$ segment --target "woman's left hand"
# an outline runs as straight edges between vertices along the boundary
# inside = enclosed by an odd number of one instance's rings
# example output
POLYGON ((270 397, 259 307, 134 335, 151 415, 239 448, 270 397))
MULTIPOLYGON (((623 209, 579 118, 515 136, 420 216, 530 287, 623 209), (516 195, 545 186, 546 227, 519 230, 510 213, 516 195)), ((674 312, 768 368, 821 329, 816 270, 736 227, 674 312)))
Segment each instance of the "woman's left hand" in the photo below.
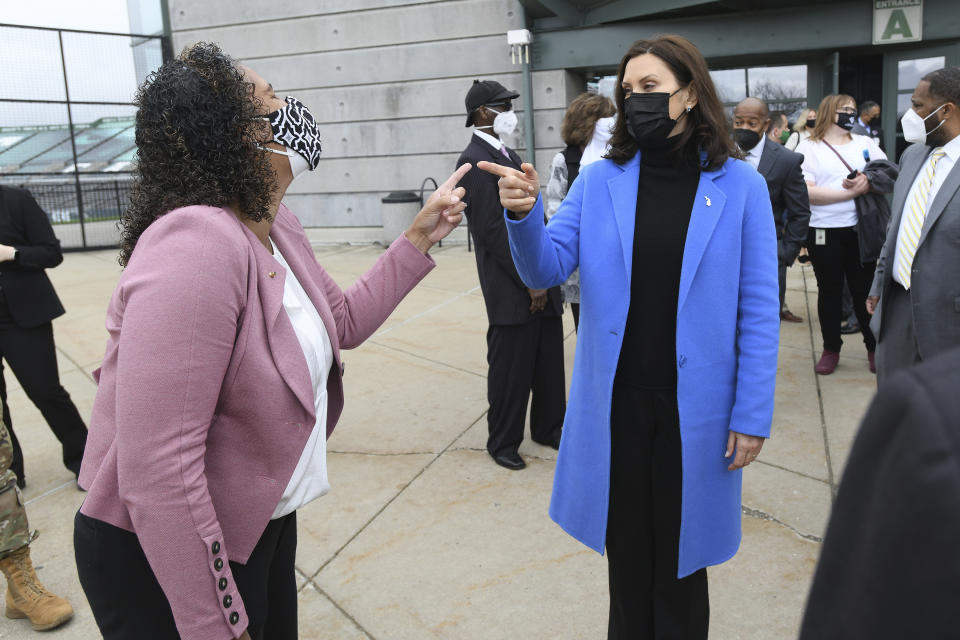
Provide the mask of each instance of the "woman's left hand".
POLYGON ((734 461, 727 467, 730 471, 742 468, 748 465, 755 460, 761 449, 764 443, 765 439, 761 437, 743 434, 730 430, 725 457, 729 458, 735 453, 734 461))
POLYGON ((410 241, 425 253, 436 243, 445 237, 460 224, 466 205, 462 200, 465 194, 465 188, 456 186, 473 165, 466 163, 456 170, 428 199, 405 234, 410 241))
POLYGON ((870 184, 866 175, 859 171, 857 175, 854 179, 844 178, 842 185, 844 189, 852 191, 857 195, 863 195, 870 191, 870 184))

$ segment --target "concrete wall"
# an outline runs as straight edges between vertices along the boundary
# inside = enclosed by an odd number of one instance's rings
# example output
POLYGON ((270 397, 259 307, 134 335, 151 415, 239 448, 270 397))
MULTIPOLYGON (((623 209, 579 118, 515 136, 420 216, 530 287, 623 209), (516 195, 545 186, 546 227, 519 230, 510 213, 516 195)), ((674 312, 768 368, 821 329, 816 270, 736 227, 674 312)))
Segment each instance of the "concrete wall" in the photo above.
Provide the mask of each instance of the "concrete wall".
MULTIPOLYGON (((324 151, 319 169, 296 180, 285 199, 306 226, 329 227, 381 226, 380 199, 391 190, 417 190, 426 176, 443 181, 454 169, 457 157, 469 140, 472 129, 464 128, 464 97, 474 79, 493 79, 522 93, 520 66, 511 64, 505 31, 523 27, 523 12, 518 0, 270 0, 168 0, 175 52, 194 41, 216 41, 228 53, 248 64, 272 83, 279 95, 293 94, 309 106, 320 124, 324 151)), ((561 70, 534 72, 535 164, 546 175, 553 154, 563 146, 558 133, 565 105, 583 88, 576 77, 561 70)), ((506 142, 529 159, 522 135, 506 142)), ((528 95, 514 102, 519 112, 531 103, 528 95)))

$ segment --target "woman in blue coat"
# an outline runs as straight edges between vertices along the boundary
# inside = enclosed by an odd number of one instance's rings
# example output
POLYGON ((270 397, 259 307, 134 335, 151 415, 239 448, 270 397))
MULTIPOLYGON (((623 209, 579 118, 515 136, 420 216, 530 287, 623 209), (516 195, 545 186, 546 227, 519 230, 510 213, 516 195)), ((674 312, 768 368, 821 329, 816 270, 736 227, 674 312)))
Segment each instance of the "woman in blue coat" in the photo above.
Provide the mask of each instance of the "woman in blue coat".
POLYGON ((723 109, 701 54, 688 40, 673 35, 635 43, 620 62, 616 100, 619 113, 607 158, 584 168, 546 228, 537 172, 527 163, 523 172, 481 162, 480 168, 498 174, 513 258, 526 286, 542 289, 562 283, 577 266, 581 274, 581 318, 572 383, 551 501, 550 516, 574 537, 608 557, 610 593, 609 639, 707 638, 709 610, 705 567, 726 561, 736 553, 741 537, 741 469, 755 459, 769 433, 773 411, 779 328, 776 235, 765 179, 741 159, 727 132, 723 109))

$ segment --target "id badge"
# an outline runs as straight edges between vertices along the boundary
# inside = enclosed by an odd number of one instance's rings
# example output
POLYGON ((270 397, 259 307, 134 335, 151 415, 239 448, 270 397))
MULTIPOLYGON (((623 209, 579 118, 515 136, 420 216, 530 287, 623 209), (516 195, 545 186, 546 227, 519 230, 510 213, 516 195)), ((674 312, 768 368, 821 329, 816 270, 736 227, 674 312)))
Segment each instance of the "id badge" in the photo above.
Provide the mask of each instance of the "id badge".
POLYGON ((826 245, 826 238, 825 229, 815 229, 815 245, 826 245))

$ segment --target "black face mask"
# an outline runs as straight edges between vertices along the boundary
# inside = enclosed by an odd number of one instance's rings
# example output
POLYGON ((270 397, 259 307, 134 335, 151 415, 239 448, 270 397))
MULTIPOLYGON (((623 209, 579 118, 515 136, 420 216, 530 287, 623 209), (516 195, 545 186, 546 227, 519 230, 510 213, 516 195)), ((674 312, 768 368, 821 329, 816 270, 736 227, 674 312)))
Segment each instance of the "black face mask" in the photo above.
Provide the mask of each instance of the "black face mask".
POLYGON ((670 119, 669 108, 669 98, 678 93, 679 89, 671 94, 664 92, 634 93, 624 101, 624 115, 628 131, 637 143, 640 149, 661 147, 679 120, 670 119))
POLYGON ((811 129, 815 127, 816 123, 816 119, 807 119, 806 122, 806 127, 811 129))
POLYGON ((844 113, 840 112, 842 113, 838 113, 838 118, 836 124, 841 128, 847 131, 851 131, 856 121, 856 115, 851 113, 844 113))
POLYGON ((748 151, 752 149, 760 142, 761 136, 753 130, 741 128, 737 128, 733 130, 733 137, 738 146, 744 151, 748 151))

